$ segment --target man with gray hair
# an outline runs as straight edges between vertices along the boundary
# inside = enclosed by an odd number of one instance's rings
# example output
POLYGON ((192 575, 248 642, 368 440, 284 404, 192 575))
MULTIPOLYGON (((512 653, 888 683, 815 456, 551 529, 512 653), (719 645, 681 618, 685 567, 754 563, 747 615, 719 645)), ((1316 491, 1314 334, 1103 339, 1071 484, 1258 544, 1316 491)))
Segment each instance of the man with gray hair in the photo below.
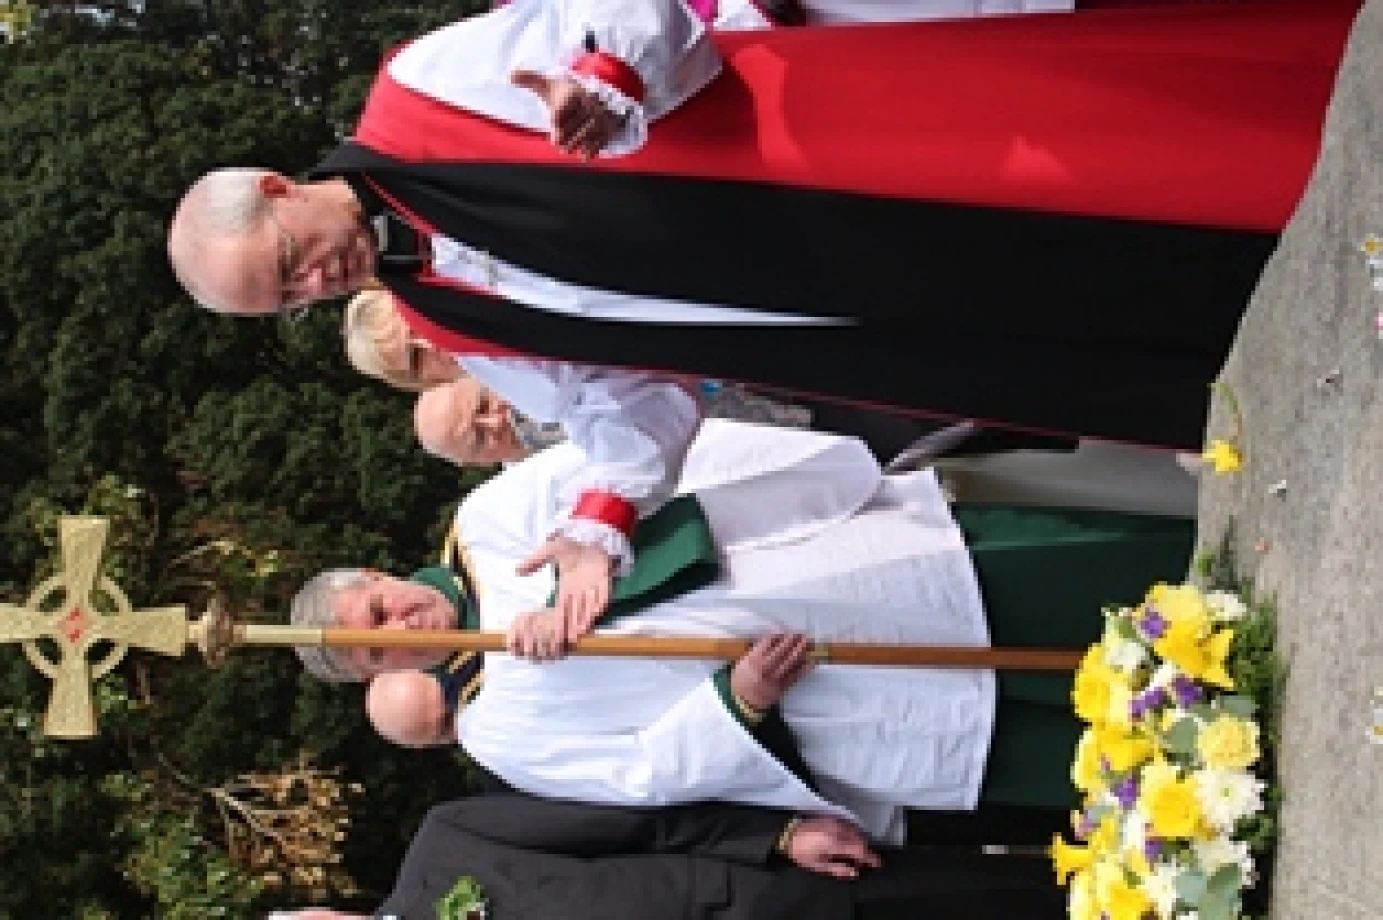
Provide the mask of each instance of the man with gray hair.
MULTIPOLYGON (((877 840, 899 842, 904 808, 970 809, 985 802, 1062 807, 1074 800, 1067 773, 1079 728, 1069 711, 1069 676, 1035 680, 1001 701, 990 671, 823 666, 806 675, 807 634, 815 640, 955 645, 987 644, 991 625, 1002 644, 1082 647, 1100 636, 1102 604, 1137 597, 1149 583, 1183 574, 1193 532, 1190 523, 1084 510, 957 508, 954 519, 930 472, 887 477, 858 441, 709 419, 688 455, 681 495, 638 529, 639 562, 599 619, 551 602, 554 580, 550 572, 516 573, 523 547, 552 519, 557 483, 584 458, 571 445, 558 445, 511 466, 467 495, 456 515, 470 589, 462 590, 450 579, 426 585, 371 574, 336 587, 326 578, 297 608, 331 612, 331 622, 360 628, 423 629, 443 625, 507 632, 510 655, 487 655, 484 687, 444 726, 478 764, 510 785, 533 794, 608 804, 645 805, 716 799, 845 817, 877 840), (568 643, 595 627, 605 634, 730 636, 759 640, 731 669, 706 661, 563 658, 568 643), (993 602, 986 617, 975 569, 993 602)), ((364 678, 424 663, 416 651, 337 652, 329 676, 364 678)))

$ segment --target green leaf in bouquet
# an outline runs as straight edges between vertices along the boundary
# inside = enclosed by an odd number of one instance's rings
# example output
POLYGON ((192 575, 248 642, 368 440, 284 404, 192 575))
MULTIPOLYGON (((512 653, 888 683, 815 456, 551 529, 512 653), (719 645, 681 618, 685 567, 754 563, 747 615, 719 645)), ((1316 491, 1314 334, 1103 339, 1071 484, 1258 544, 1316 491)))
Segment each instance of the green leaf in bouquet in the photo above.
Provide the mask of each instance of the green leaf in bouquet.
POLYGON ((1209 722, 1214 720, 1219 713, 1212 704, 1204 702, 1201 702, 1190 705, 1189 712, 1204 722, 1209 722))
POLYGON ((1232 899, 1237 897, 1239 891, 1243 881, 1242 870, 1237 864, 1226 864, 1217 869, 1209 879, 1207 883, 1207 890, 1208 894, 1227 897, 1232 899))
POLYGON ((1237 920, 1240 912, 1240 902, 1237 894, 1224 895, 1215 891, 1207 890, 1203 896, 1197 908, 1197 913, 1199 920, 1237 920))
POLYGON ((1240 719, 1248 720, 1254 717, 1258 708, 1257 702, 1250 697, 1239 695, 1221 697, 1218 702, 1221 710, 1240 719))
POLYGON ((1199 728, 1195 719, 1185 718, 1179 721, 1163 735, 1162 742, 1164 748, 1168 753, 1180 755, 1190 755, 1195 753, 1199 728))
POLYGON ((1188 870, 1177 877, 1174 884, 1178 900, 1188 907, 1199 910, 1201 902, 1207 891, 1207 878, 1201 873, 1194 870, 1188 870))
POLYGON ((1111 617, 1110 621, 1116 634, 1121 638, 1126 640, 1143 644, 1143 640, 1130 619, 1125 616, 1111 617))

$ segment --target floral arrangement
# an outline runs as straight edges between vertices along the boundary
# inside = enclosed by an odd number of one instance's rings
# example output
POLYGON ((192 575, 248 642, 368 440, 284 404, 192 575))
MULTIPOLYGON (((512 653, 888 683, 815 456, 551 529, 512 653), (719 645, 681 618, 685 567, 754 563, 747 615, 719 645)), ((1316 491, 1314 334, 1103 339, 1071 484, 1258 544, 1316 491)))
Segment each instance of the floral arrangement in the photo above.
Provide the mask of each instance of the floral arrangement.
POLYGON ((1206 590, 1189 585, 1155 585, 1139 606, 1107 610, 1104 637, 1088 651, 1076 674, 1072 696, 1077 715, 1088 724, 1075 755, 1071 778, 1083 796, 1083 807, 1072 815, 1076 845, 1056 836, 1050 849, 1059 882, 1069 887, 1069 916, 1075 920, 1236 920, 1244 915, 1243 895, 1255 884, 1255 851, 1271 833, 1270 816, 1264 816, 1266 783, 1254 770, 1261 765, 1259 705, 1250 692, 1237 692, 1230 665, 1246 650, 1235 631, 1245 632, 1260 673, 1266 660, 1271 670, 1270 632, 1236 592, 1206 590))

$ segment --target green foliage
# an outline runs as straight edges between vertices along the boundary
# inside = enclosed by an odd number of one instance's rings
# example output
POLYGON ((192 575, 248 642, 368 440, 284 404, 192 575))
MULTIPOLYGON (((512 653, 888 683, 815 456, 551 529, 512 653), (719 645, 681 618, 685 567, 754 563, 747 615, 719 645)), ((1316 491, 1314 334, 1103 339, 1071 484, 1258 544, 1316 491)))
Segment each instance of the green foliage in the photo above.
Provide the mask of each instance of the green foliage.
MULTIPOLYGON (((364 564, 399 571, 431 560, 466 481, 412 446, 407 398, 353 374, 342 361, 337 312, 322 308, 296 327, 212 316, 193 308, 168 271, 163 235, 169 213, 187 183, 209 168, 236 162, 303 170, 347 132, 383 48, 481 5, 457 0, 403 6, 345 0, 100 0, 45 3, 21 41, 0 48, 0 264, 0 401, 0 601, 19 602, 56 566, 56 520, 61 514, 95 513, 112 519, 105 569, 138 608, 182 602, 195 612, 217 596, 242 618, 279 620, 302 578, 328 564, 364 564)), ((376 740, 362 717, 359 688, 326 687, 305 678, 289 653, 239 654, 218 671, 135 652, 99 686, 99 740, 57 743, 38 732, 49 689, 18 649, 0 648, 0 917, 241 917, 308 897, 302 890, 273 891, 231 858, 224 828, 208 792, 249 771, 273 771, 311 752, 317 764, 361 785, 343 866, 365 890, 364 908, 389 886, 404 845, 426 807, 465 790, 468 771, 454 753, 404 754, 376 740)))
POLYGON ((1261 758, 1254 768, 1255 775, 1266 783, 1263 812, 1241 821, 1235 830, 1235 838, 1246 841, 1256 860, 1258 883, 1244 892, 1244 916, 1255 919, 1267 916, 1276 852, 1278 819, 1283 793, 1277 773, 1282 708, 1288 671, 1276 648, 1277 607, 1275 598, 1258 595, 1251 580, 1241 574, 1234 551, 1234 527, 1231 521, 1216 549, 1200 553, 1193 564, 1196 575, 1207 588, 1235 593, 1247 607, 1247 614, 1234 625, 1235 635, 1227 665, 1235 685, 1237 705, 1252 712, 1260 728, 1261 758))

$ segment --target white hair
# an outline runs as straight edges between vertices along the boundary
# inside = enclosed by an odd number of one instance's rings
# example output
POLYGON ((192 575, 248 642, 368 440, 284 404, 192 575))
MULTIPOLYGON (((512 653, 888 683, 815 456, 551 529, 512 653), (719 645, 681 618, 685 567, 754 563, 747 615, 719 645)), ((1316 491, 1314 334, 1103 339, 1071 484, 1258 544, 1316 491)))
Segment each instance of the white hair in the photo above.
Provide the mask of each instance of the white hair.
POLYGON ((267 201, 260 188, 264 177, 273 174, 269 169, 254 167, 227 167, 207 173, 191 186, 180 201, 169 227, 168 253, 178 280, 199 305, 214 312, 232 312, 218 302, 199 284, 191 270, 209 241, 219 238, 242 236, 254 230, 266 211, 267 201))
MULTIPOLYGON (((304 584, 294 597, 290 609, 290 621, 293 626, 315 628, 331 628, 338 625, 334 602, 339 591, 365 583, 369 580, 362 569, 329 569, 318 574, 304 584)), ((309 673, 322 680, 330 682, 358 682, 365 678, 350 663, 340 649, 318 646, 295 646, 294 650, 309 673)))

